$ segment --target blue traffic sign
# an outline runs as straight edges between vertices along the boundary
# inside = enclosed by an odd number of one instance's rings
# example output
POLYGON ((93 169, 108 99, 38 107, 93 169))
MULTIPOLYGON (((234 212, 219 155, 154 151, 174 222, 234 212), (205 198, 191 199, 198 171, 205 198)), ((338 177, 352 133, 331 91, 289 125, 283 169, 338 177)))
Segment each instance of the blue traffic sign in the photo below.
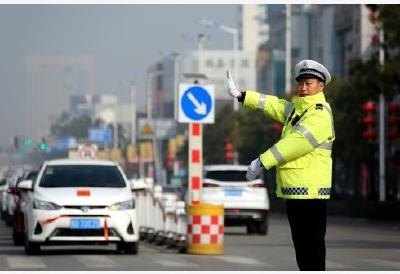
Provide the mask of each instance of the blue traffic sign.
POLYGON ((107 128, 89 128, 89 140, 94 142, 97 143, 108 143, 112 142, 112 133, 111 128, 105 127, 107 128))
POLYGON ((192 86, 185 91, 182 96, 181 101, 181 106, 182 110, 187 117, 192 120, 197 121, 204 119, 210 112, 212 108, 213 101, 208 91, 200 86, 192 86))
POLYGON ((47 145, 47 149, 46 149, 48 153, 58 152, 62 151, 66 151, 77 146, 77 141, 75 137, 65 136, 61 137, 58 137, 55 141, 54 143, 50 144, 47 145))

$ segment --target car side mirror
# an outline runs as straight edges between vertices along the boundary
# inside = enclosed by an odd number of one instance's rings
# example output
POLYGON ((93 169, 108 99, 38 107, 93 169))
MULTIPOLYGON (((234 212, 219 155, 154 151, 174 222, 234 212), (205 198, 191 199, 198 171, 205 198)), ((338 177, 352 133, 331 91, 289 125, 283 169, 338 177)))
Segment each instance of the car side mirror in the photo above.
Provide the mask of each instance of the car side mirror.
POLYGON ((25 190, 33 190, 33 181, 31 180, 26 180, 19 182, 17 186, 18 189, 25 190))
POLYGON ((134 191, 138 191, 143 190, 147 188, 147 186, 143 180, 141 179, 131 179, 130 182, 131 190, 134 191))

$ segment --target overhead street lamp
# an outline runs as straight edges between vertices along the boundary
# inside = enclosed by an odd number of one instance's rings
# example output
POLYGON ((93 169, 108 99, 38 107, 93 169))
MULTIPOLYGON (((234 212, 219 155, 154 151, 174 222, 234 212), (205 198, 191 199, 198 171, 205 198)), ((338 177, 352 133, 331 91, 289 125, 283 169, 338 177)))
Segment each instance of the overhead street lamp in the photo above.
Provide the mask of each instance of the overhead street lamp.
POLYGON ((290 4, 286 4, 285 7, 285 92, 287 95, 290 93, 291 85, 291 49, 292 45, 291 38, 291 8, 290 4))
MULTIPOLYGON (((199 23, 205 26, 206 26, 218 29, 222 31, 233 35, 233 43, 234 57, 234 61, 233 76, 239 79, 238 70, 239 66, 237 60, 238 60, 237 55, 239 50, 238 29, 236 28, 229 27, 221 24, 211 19, 207 18, 200 18, 199 23)), ((239 107, 238 101, 237 100, 233 100, 234 103, 233 108, 234 106, 234 111, 238 111, 239 107)))

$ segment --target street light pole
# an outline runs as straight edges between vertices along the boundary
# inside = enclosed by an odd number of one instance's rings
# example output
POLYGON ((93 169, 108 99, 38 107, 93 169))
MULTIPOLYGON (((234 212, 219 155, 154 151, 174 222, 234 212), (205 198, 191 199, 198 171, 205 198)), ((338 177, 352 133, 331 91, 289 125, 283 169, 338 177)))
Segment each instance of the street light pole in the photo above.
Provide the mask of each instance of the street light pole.
POLYGON ((291 68, 291 8, 290 4, 286 4, 286 23, 285 32, 286 36, 285 43, 285 93, 288 94, 290 93, 291 83, 291 76, 290 72, 291 68))
MULTIPOLYGON (((239 80, 239 67, 238 54, 239 48, 238 33, 237 28, 233 33, 233 37, 234 43, 233 41, 234 59, 234 77, 239 80)), ((239 109, 239 104, 238 99, 237 101, 235 97, 233 101, 234 103, 234 110, 236 113, 239 109)))
POLYGON ((155 182, 160 183, 161 179, 161 163, 160 152, 158 148, 158 147, 157 133, 158 129, 155 121, 153 124, 152 109, 153 87, 152 82, 154 77, 158 76, 158 72, 156 73, 150 71, 147 76, 147 120, 150 125, 153 125, 153 129, 152 142, 153 146, 154 164, 155 168, 154 173, 154 178, 155 182))
MULTIPOLYGON (((117 99, 115 103, 114 106, 114 113, 113 130, 114 138, 113 147, 114 150, 118 148, 118 124, 117 120, 118 114, 117 115, 118 106, 118 102, 117 99)), ((113 94, 118 98, 117 97, 116 93, 113 94)))
MULTIPOLYGON (((239 44, 238 29, 236 28, 229 27, 216 22, 213 20, 207 18, 203 18, 198 22, 201 24, 210 27, 216 28, 220 30, 233 35, 233 42, 234 60, 233 77, 237 79, 238 83, 239 81, 239 67, 238 60, 239 44)), ((233 107, 235 112, 239 110, 239 106, 238 101, 234 99, 233 102, 233 107)))
MULTIPOLYGON (((213 20, 205 18, 202 18, 199 22, 199 23, 207 26, 216 28, 220 30, 228 33, 233 35, 233 44, 234 58, 233 77, 236 78, 240 85, 239 68, 238 54, 239 52, 239 36, 238 29, 219 24, 213 20)), ((239 103, 235 97, 233 100, 233 107, 235 113, 239 110, 239 103)), ((234 164, 238 164, 239 154, 235 149, 234 154, 234 164)), ((237 128, 237 123, 235 123, 235 128, 237 128)))
POLYGON ((133 82, 131 86, 131 143, 133 146, 136 145, 136 103, 135 83, 133 82))
POLYGON ((174 64, 174 76, 173 74, 174 79, 173 83, 174 101, 174 119, 177 120, 178 118, 178 94, 179 84, 180 78, 179 80, 180 70, 179 72, 180 64, 178 58, 180 58, 180 55, 177 53, 172 53, 173 60, 174 64))
MULTIPOLYGON (((385 97, 383 93, 383 87, 379 96, 379 114, 380 112, 379 119, 379 201, 385 201, 385 170, 385 134, 385 97)), ((379 29, 379 40, 380 44, 379 55, 379 59, 382 71, 384 68, 384 64, 385 60, 383 44, 384 42, 384 32, 382 26, 379 29)))

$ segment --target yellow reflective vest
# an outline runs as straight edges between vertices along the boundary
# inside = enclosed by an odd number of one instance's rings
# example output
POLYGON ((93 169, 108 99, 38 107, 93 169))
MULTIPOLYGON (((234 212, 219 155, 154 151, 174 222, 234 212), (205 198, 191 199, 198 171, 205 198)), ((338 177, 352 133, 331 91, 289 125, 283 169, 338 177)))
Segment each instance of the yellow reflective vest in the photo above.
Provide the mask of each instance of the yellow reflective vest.
POLYGON ((277 171, 276 175, 277 187, 276 193, 278 197, 289 199, 329 199, 331 191, 332 167, 332 161, 331 154, 333 141, 335 138, 333 118, 330 106, 326 101, 323 91, 311 96, 299 97, 295 97, 292 102, 287 101, 274 96, 267 95, 246 89, 246 94, 243 106, 250 109, 262 111, 266 115, 283 124, 281 139, 265 152, 260 155, 260 159, 264 167, 268 169, 276 166, 277 171))

